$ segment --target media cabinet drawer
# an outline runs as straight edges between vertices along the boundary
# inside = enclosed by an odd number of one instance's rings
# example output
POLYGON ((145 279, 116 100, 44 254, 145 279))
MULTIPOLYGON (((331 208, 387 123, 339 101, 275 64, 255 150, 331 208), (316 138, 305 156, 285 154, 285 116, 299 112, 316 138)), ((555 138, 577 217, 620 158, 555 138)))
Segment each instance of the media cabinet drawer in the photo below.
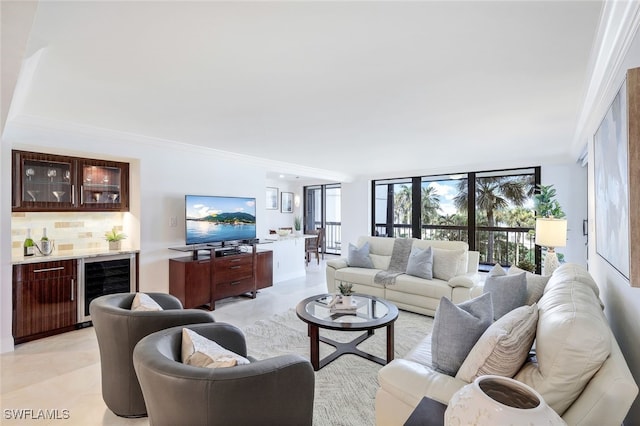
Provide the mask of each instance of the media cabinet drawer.
POLYGON ((253 256, 248 254, 244 254, 242 255, 236 255, 220 258, 215 258, 215 265, 216 269, 220 268, 221 269, 225 269, 236 266, 241 265, 252 265, 253 261, 253 256))
POLYGON ((216 260, 214 264, 214 282, 215 284, 246 279, 253 277, 253 260, 252 256, 236 256, 226 259, 216 260))
POLYGON ((245 279, 236 279, 236 280, 218 283, 215 284, 215 298, 216 300, 228 297, 241 295, 242 294, 252 292, 255 290, 253 276, 245 279))

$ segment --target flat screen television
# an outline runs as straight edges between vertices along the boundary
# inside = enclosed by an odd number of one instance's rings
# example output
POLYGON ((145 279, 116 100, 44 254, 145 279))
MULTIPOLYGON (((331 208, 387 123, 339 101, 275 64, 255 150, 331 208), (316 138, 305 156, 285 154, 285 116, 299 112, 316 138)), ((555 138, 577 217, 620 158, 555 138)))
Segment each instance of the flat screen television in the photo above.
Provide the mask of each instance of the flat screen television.
POLYGON ((220 243, 228 241, 256 239, 256 198, 216 196, 185 195, 185 209, 186 245, 213 243, 220 243))

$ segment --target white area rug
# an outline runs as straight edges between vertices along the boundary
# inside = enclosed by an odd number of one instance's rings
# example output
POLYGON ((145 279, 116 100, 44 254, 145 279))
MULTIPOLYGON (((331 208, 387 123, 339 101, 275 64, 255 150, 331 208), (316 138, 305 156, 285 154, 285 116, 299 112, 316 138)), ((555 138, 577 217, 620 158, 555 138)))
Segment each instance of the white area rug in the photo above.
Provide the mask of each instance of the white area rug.
MULTIPOLYGON (((315 384, 314 426, 373 426, 375 422, 375 395, 378 387, 377 374, 382 365, 348 353, 316 372, 315 384)), ((259 321, 243 330, 246 336, 249 355, 261 359, 289 353, 297 353, 309 359, 310 343, 307 334, 307 324, 298 318, 293 309, 282 314, 276 315, 266 320, 259 321)), ((395 358, 401 358, 431 331, 433 322, 431 317, 401 311, 395 325, 395 358)), ((376 329, 375 335, 360 344, 359 348, 384 359, 386 355, 386 329, 376 329)), ((338 341, 348 341, 364 332, 340 332, 320 329, 320 334, 338 341)), ((334 348, 321 342, 320 357, 323 358, 332 352, 334 348)))

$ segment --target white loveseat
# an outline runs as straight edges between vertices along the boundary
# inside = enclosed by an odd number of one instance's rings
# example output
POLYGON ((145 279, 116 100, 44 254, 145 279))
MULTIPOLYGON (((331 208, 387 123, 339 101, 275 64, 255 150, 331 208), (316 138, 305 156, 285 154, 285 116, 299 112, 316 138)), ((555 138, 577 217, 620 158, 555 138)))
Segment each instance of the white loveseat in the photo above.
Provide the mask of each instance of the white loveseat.
MULTIPOLYGON (((639 391, 604 315, 597 286, 587 271, 579 265, 565 264, 555 271, 545 287, 543 297, 537 302, 538 316, 535 345, 537 362, 527 361, 513 377, 534 388, 568 425, 597 426, 620 425, 639 391)), ((468 382, 438 372, 431 368, 431 337, 427 337, 402 359, 395 359, 381 369, 378 376, 379 387, 376 397, 376 426, 402 425, 422 398, 426 396, 445 404, 468 382)))
POLYGON ((375 282, 375 277, 378 272, 388 270, 396 238, 363 236, 359 238, 357 246, 361 247, 368 242, 370 246, 370 255, 374 268, 350 267, 346 258, 327 261, 326 274, 328 292, 336 293, 339 283, 352 283, 355 292, 371 295, 389 300, 402 309, 422 314, 433 316, 441 298, 445 297, 456 303, 468 300, 483 293, 478 272, 479 253, 475 251, 468 251, 468 243, 457 241, 419 240, 414 238, 412 245, 424 249, 430 246, 433 248, 433 260, 434 276, 439 262, 443 262, 444 258, 455 252, 463 252, 455 276, 447 280, 436 278, 429 280, 406 274, 398 275, 394 284, 380 284, 375 282))

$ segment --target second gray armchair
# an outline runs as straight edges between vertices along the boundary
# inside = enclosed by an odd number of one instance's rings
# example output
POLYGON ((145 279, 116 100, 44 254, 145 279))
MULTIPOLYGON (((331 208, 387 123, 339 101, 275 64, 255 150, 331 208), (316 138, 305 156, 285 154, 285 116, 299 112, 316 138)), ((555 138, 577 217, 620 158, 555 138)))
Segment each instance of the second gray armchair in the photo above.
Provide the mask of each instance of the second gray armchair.
MULTIPOLYGON (((308 360, 299 355, 284 355, 262 360, 251 359, 251 364, 225 368, 205 368, 186 365, 181 362, 182 326, 154 333, 142 339, 135 348, 133 358, 148 410, 150 424, 154 426, 170 425, 263 426, 303 426, 312 424, 315 380, 313 368, 308 360)), ((244 336, 238 328, 224 323, 189 325, 191 330, 246 358, 247 350, 244 336)))

